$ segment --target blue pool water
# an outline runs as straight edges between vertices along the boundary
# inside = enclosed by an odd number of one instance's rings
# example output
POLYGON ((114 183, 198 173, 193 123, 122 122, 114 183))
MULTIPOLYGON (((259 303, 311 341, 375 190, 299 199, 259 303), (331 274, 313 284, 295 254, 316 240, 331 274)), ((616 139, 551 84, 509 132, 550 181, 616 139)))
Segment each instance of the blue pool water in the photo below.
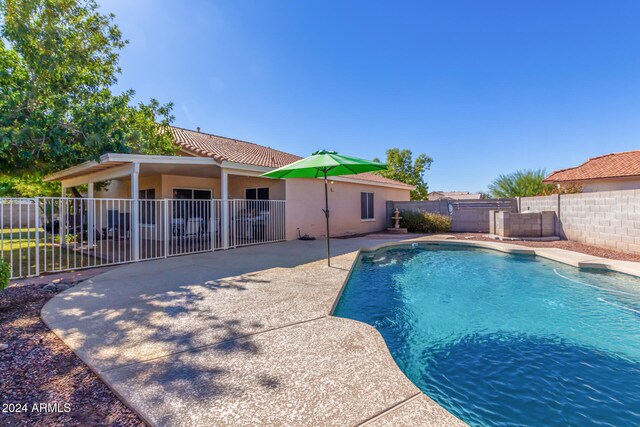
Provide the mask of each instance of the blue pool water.
POLYGON ((333 314, 369 323, 380 331, 399 367, 422 391, 461 419, 474 426, 585 426, 589 425, 640 426, 640 280, 623 274, 589 271, 531 257, 508 255, 486 250, 426 245, 417 248, 397 247, 361 255, 333 314))

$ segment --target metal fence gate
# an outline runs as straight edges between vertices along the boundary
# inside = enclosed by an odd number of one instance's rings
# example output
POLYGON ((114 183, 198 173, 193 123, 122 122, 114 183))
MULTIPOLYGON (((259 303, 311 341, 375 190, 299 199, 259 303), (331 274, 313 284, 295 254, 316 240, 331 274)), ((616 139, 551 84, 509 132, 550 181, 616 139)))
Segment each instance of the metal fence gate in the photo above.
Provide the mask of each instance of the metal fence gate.
POLYGON ((216 199, 196 200, 160 199, 50 198, 0 198, 0 222, 2 226, 0 245, 0 258, 9 264, 12 278, 26 277, 47 273, 118 264, 285 240, 285 202, 278 200, 222 200, 216 199))

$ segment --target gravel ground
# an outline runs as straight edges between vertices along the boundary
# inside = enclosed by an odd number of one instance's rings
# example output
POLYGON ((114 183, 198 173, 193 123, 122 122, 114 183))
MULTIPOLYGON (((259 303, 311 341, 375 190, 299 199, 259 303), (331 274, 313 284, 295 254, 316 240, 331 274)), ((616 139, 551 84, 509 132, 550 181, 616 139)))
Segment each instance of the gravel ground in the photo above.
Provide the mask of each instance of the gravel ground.
POLYGON ((42 289, 51 279, 15 283, 0 292, 0 346, 5 343, 9 348, 0 351, 0 425, 15 426, 89 426, 97 425, 120 426, 144 426, 143 422, 111 392, 108 388, 59 338, 45 326, 40 317, 40 309, 56 292, 42 289), (50 405, 49 411, 37 411, 41 404, 58 404, 57 408, 50 405), (12 412, 18 409, 10 404, 20 404, 23 412, 12 412))
MULTIPOLYGON (((557 241, 546 242, 524 241, 503 241, 507 243, 531 247, 550 247, 563 249, 586 254, 588 255, 613 259, 627 261, 640 262, 640 254, 635 254, 618 251, 580 243, 566 240, 561 240, 557 241)), ((477 233, 462 233, 454 234, 448 233, 458 239, 465 240, 497 241, 494 239, 483 237, 487 234, 477 233)))

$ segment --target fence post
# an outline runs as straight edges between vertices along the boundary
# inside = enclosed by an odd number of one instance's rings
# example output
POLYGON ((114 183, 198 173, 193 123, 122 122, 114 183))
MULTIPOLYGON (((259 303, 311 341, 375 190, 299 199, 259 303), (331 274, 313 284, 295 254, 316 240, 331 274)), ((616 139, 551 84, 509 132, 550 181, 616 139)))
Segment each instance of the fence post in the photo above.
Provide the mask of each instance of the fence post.
POLYGON ((94 188, 94 184, 89 182, 88 186, 87 201, 87 229, 88 251, 94 250, 95 230, 95 209, 94 188))
POLYGON ((222 204, 221 208, 222 240, 222 246, 225 250, 229 248, 230 242, 230 219, 229 215, 230 209, 230 201, 228 195, 228 174, 227 170, 223 168, 221 172, 221 192, 222 204))
POLYGON ((132 242, 132 246, 131 250, 132 254, 131 259, 133 261, 139 261, 140 257, 140 229, 139 225, 140 221, 139 212, 140 212, 139 199, 139 177, 140 163, 133 163, 132 166, 131 179, 130 222, 131 220, 130 231, 132 242))
POLYGON ((40 276, 40 239, 39 232, 40 226, 39 207, 40 203, 39 202, 39 197, 35 197, 35 201, 35 249, 36 247, 35 254, 35 272, 36 276, 40 276))
POLYGON ((215 226, 215 200, 211 198, 210 203, 210 223, 209 227, 210 241, 211 250, 213 253, 215 246, 215 231, 216 233, 215 226))
POLYGON ((163 229, 164 251, 164 257, 167 258, 169 253, 170 226, 169 211, 169 200, 164 198, 164 218, 163 225, 164 231, 163 229))

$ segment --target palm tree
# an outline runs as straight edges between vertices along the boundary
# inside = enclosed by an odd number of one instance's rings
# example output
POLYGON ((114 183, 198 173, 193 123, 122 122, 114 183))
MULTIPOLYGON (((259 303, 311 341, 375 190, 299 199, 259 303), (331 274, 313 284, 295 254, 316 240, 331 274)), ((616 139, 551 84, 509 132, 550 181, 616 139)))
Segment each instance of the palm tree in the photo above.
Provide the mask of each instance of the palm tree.
POLYGON ((547 174, 545 169, 538 169, 536 170, 523 170, 508 174, 502 174, 490 184, 488 188, 493 198, 505 198, 520 197, 535 196, 543 194, 549 194, 553 189, 553 185, 542 183, 547 174))

